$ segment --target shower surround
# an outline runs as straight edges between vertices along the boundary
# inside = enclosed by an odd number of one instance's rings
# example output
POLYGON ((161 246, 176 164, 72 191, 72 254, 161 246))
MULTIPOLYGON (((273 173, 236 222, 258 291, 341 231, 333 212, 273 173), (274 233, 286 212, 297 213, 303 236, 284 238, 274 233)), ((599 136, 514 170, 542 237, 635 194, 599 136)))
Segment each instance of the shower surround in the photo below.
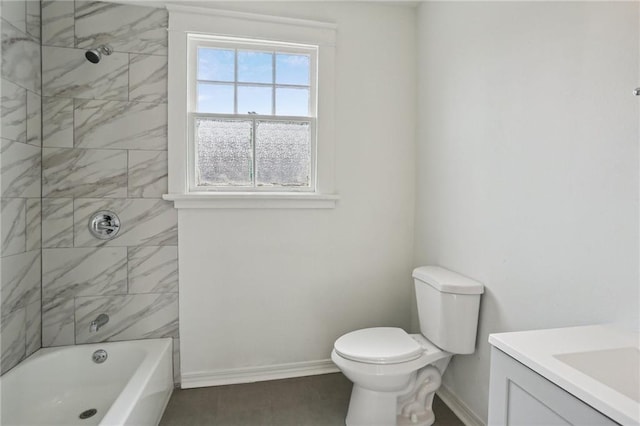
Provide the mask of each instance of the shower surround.
POLYGON ((35 1, 2 1, 1 15, 2 45, 1 90, 0 151, 1 258, 0 293, 1 304, 0 311, 0 342, 1 352, 0 375, 41 347, 41 197, 41 92, 40 63, 40 3, 35 1))
POLYGON ((178 336, 177 215, 171 204, 160 199, 167 186, 167 15, 166 10, 109 3, 56 1, 42 1, 43 168, 42 173, 42 343, 43 347, 95 342, 178 336), (119 215, 122 226, 117 238, 107 241, 97 239, 90 234, 87 224, 91 215, 100 210, 110 210, 119 215), (95 65, 86 60, 85 51, 108 44, 114 51, 95 65), (89 333, 89 323, 101 313, 107 313, 111 321, 97 332, 89 333))
MULTIPOLYGON (((24 262, 33 264, 31 291, 17 307, 24 311, 18 315, 27 330, 31 324, 27 317, 38 317, 37 343, 31 344, 34 348, 97 342, 166 337, 174 338, 175 363, 178 357, 177 215, 171 204, 160 199, 167 186, 167 12, 162 9, 109 3, 58 0, 41 2, 42 95, 42 147, 24 135, 21 140, 5 142, 6 129, 3 121, 3 226, 8 202, 20 205, 13 209, 37 224, 37 240, 28 238, 28 225, 20 238, 24 262), (38 175, 30 187, 22 183, 23 192, 5 203, 5 176, 12 168, 6 166, 4 152, 18 143, 31 163, 16 164, 21 174, 38 175), (117 238, 107 241, 95 239, 88 230, 89 217, 98 210, 111 210, 119 215, 122 226, 117 238), (95 65, 85 59, 85 51, 107 44, 115 51, 95 65), (97 332, 89 333, 89 323, 101 313, 107 313, 111 321, 97 332), (40 150, 42 154, 42 179, 40 184, 40 150), (41 293, 42 319, 40 332, 40 287, 41 293)), ((5 301, 3 297, 3 372, 5 364, 5 327, 12 331, 13 317, 5 322, 5 301)), ((3 232, 3 245, 17 245, 15 238, 3 232)), ((5 111, 5 61, 3 56, 3 120, 5 111)), ((37 87, 21 89, 40 97, 39 74, 37 87)), ((29 354, 30 342, 20 353, 29 354)), ((6 285, 3 267, 3 294, 6 285)))

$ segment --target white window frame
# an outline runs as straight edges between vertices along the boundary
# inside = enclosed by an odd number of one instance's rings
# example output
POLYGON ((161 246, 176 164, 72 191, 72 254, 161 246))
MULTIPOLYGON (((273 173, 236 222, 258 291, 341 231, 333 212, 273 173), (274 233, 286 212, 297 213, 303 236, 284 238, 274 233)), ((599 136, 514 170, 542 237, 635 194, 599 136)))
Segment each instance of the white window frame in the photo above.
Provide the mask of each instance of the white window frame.
MULTIPOLYGON (((334 172, 335 168, 334 103, 335 87, 334 72, 336 28, 334 24, 204 8, 169 5, 169 83, 168 88, 169 190, 164 199, 173 201, 176 208, 334 208, 339 196, 335 192, 334 172), (239 191, 227 190, 206 191, 193 187, 193 178, 192 149, 190 135, 194 100, 188 89, 189 72, 196 72, 188 68, 190 56, 189 34, 271 41, 292 44, 318 46, 317 57, 317 85, 318 89, 315 114, 318 118, 315 124, 315 160, 312 167, 314 184, 309 191, 274 190, 252 191, 239 191)), ((273 119, 286 118, 281 116, 268 116, 273 119)))
MULTIPOLYGON (((188 187, 190 193, 203 191, 220 192, 316 192, 316 129, 317 107, 316 103, 317 95, 317 46, 258 40, 253 40, 197 34, 187 34, 188 52, 188 63, 196 65, 188 69, 188 161, 188 187), (310 185, 302 187, 270 186, 266 187, 200 186, 196 185, 196 159, 195 120, 198 116, 204 118, 208 117, 226 119, 245 119, 254 121, 254 139, 255 137, 255 121, 287 121, 310 122, 310 155, 310 185), (275 92, 272 95, 272 107, 274 115, 268 115, 241 113, 237 110, 237 86, 245 85, 234 79, 234 105, 235 113, 222 114, 197 112, 197 71, 198 51, 200 47, 222 48, 255 51, 273 49, 280 53, 303 54, 310 55, 310 71, 308 116, 293 116, 275 115, 275 92)), ((254 166, 253 170, 254 178, 257 171, 255 167, 256 161, 254 144, 254 166)), ((273 82, 262 86, 273 86, 274 91, 279 84, 273 82)), ((250 86, 255 83, 245 83, 250 86)))

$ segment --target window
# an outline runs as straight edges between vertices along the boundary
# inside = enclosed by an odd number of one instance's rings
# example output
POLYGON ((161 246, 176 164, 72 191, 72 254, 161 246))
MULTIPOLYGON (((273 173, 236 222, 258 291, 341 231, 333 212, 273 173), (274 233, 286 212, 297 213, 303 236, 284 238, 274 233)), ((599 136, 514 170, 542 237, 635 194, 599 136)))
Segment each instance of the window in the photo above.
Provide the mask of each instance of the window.
POLYGON ((317 46, 198 35, 189 35, 189 62, 192 66, 189 83, 192 158, 190 190, 314 191, 315 154, 316 80, 317 46))
POLYGON ((333 208, 338 197, 334 192, 334 95, 335 24, 178 5, 169 5, 169 84, 168 89, 169 191, 163 198, 173 201, 176 208, 333 208))

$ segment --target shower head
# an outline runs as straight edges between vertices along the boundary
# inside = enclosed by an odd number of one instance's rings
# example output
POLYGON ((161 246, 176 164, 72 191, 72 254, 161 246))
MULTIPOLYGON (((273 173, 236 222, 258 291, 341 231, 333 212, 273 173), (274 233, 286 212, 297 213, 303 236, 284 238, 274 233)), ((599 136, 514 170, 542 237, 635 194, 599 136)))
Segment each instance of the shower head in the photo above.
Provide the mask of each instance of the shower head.
POLYGON ((111 54, 113 50, 110 46, 106 45, 101 45, 96 48, 86 51, 85 56, 88 61, 95 64, 99 63, 101 59, 103 54, 107 56, 111 54))

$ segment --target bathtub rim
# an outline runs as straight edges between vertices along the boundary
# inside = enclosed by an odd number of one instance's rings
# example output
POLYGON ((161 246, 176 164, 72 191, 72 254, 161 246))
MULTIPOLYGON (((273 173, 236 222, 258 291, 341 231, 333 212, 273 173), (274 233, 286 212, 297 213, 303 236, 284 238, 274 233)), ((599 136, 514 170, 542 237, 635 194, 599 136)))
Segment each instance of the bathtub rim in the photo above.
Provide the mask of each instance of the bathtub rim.
MULTIPOLYGON (((127 382, 121 392, 105 414, 100 423, 100 424, 111 425, 123 424, 123 420, 129 416, 135 407, 135 403, 141 400, 142 394, 152 377, 152 374, 162 361, 164 356, 168 354, 171 368, 172 366, 172 338, 162 338, 158 339, 145 339, 117 342, 106 342, 102 344, 113 343, 122 343, 141 342, 140 345, 149 344, 151 347, 149 352, 154 356, 146 356, 135 373, 127 382), (157 348, 158 352, 150 351, 157 348)), ((162 410, 155 422, 159 422, 165 410, 172 393, 174 387, 172 378, 170 385, 170 390, 163 403, 162 410)))
MULTIPOLYGON (((141 347, 145 352, 144 357, 131 376, 123 384, 122 390, 112 402, 100 421, 99 425, 112 425, 123 424, 123 421, 129 417, 141 397, 146 386, 153 377, 153 373, 158 367, 165 356, 169 358, 168 365, 171 374, 173 369, 173 338, 142 339, 91 343, 40 348, 0 377, 0 399, 5 386, 6 380, 19 373, 20 367, 24 368, 25 364, 47 359, 61 352, 71 351, 75 348, 79 348, 91 350, 104 349, 109 353, 109 347, 133 345, 141 347)), ((168 391, 156 420, 156 424, 160 421, 174 389, 173 375, 172 373, 168 385, 168 391)), ((2 417, 2 408, 0 403, 0 420, 2 417)))

